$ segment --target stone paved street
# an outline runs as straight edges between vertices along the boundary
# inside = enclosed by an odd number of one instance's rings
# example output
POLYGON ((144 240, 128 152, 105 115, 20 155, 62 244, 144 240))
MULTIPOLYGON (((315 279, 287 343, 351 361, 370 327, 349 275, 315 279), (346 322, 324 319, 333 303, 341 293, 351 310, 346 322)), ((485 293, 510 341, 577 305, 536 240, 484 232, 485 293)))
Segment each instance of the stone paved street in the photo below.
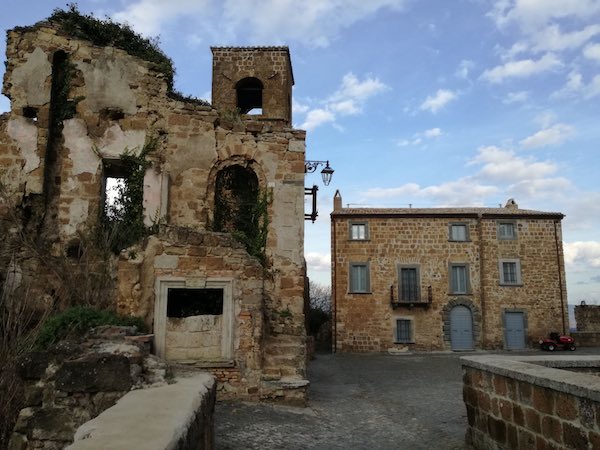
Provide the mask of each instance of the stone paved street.
POLYGON ((231 403, 218 403, 215 416, 216 448, 220 450, 237 449, 463 449, 466 424, 466 413, 462 398, 462 377, 459 357, 466 354, 446 353, 412 355, 320 354, 310 363, 309 376, 311 382, 309 406, 305 409, 266 405, 231 403))

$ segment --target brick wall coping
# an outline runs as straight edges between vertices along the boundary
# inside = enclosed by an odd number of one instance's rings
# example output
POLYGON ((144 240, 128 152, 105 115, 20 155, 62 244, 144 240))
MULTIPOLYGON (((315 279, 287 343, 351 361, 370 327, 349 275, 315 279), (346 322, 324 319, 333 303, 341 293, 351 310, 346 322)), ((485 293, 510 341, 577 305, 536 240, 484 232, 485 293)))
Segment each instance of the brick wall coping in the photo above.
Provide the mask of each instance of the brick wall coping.
MULTIPOLYGON (((206 430, 198 430, 198 417, 201 412, 212 414, 215 398, 215 379, 209 373, 201 373, 188 378, 178 378, 174 384, 154 388, 131 391, 119 400, 116 404, 95 418, 79 427, 74 438, 74 443, 66 449, 71 450, 120 449, 135 449, 160 450, 188 448, 183 442, 196 439, 192 436, 200 431, 212 435, 212 429, 206 430)), ((205 426, 212 426, 212 418, 208 418, 205 426)), ((195 446, 192 448, 206 448, 195 446)))
POLYGON ((463 367, 469 367, 511 378, 539 386, 581 397, 585 397, 600 402, 600 376, 579 372, 574 372, 560 369, 579 368, 600 368, 600 356, 577 355, 553 356, 544 355, 534 356, 483 355, 479 356, 460 357, 463 367))

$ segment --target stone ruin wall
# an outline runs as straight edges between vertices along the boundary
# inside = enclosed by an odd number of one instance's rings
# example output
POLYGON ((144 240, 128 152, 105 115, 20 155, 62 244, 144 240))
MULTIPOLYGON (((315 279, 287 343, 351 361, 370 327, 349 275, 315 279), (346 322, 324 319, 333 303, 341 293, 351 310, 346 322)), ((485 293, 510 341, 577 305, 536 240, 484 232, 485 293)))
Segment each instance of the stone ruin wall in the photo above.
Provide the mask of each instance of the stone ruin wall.
MULTIPOLYGON (((214 246, 174 243, 157 236, 142 244, 135 251, 122 253, 118 262, 115 302, 120 310, 142 315, 149 324, 153 323, 154 276, 181 270, 193 277, 214 276, 225 271, 236 278, 235 346, 237 369, 247 386, 233 391, 249 396, 245 368, 251 367, 262 373, 269 373, 269 381, 283 377, 303 379, 305 375, 303 296, 305 271, 303 260, 303 216, 305 132, 291 129, 287 121, 262 118, 227 121, 213 108, 169 98, 164 76, 148 63, 113 47, 100 47, 61 34, 45 23, 33 27, 9 31, 3 93, 11 99, 11 112, 0 117, 0 150, 2 182, 11 199, 3 204, 3 228, 19 233, 7 215, 17 210, 22 220, 26 216, 30 222, 22 227, 48 244, 47 252, 55 257, 63 257, 67 248, 97 225, 103 203, 103 160, 115 160, 126 151, 139 152, 149 138, 158 138, 158 148, 147 157, 152 163, 144 179, 144 205, 147 225, 157 220, 167 227, 176 227, 206 233, 214 211, 214 184, 218 171, 232 164, 248 166, 257 174, 260 189, 270 195, 266 271, 262 274, 245 251, 229 244, 221 248, 224 238, 216 237, 214 246), (74 70, 68 86, 68 99, 77 106, 73 117, 64 121, 54 156, 48 157, 53 67, 53 54, 63 51, 74 70), (155 262, 163 255, 176 254, 179 262, 166 270, 155 262), (291 342, 295 348, 292 355, 280 354, 291 342), (206 250, 207 255, 194 254, 206 250), (246 301, 246 292, 253 293, 246 301)), ((57 282, 39 264, 23 262, 19 269, 24 282, 42 296, 51 295, 45 290, 57 282)))

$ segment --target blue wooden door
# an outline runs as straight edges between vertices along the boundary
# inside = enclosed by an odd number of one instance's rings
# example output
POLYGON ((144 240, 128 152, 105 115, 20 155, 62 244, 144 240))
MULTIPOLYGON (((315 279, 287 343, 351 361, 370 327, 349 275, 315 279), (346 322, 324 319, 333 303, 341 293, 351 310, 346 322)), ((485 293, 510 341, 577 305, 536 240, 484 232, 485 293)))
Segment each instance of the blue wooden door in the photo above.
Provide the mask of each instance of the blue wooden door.
POLYGON ((525 331, 524 316, 523 312, 505 312, 505 332, 506 346, 507 350, 521 350, 525 349, 525 331))
POLYGON ((451 330, 451 346, 452 350, 457 351, 473 350, 473 327, 471 310, 465 306, 457 306, 452 309, 450 314, 451 330))

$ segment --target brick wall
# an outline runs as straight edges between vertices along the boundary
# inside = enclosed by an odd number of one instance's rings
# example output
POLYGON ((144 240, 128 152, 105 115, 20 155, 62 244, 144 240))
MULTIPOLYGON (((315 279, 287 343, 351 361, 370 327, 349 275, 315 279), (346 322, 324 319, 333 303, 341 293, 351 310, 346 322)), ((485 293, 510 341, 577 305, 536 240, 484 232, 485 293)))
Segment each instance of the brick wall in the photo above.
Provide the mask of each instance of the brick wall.
POLYGON ((506 449, 560 449, 564 448, 575 449, 600 448, 600 390, 594 388, 598 383, 595 375, 566 371, 580 365, 598 364, 593 359, 579 362, 572 358, 571 366, 561 370, 537 366, 532 363, 552 365, 550 360, 527 363, 534 358, 523 357, 517 361, 498 358, 473 357, 463 359, 464 400, 468 419, 467 442, 477 449, 501 448, 506 449))

